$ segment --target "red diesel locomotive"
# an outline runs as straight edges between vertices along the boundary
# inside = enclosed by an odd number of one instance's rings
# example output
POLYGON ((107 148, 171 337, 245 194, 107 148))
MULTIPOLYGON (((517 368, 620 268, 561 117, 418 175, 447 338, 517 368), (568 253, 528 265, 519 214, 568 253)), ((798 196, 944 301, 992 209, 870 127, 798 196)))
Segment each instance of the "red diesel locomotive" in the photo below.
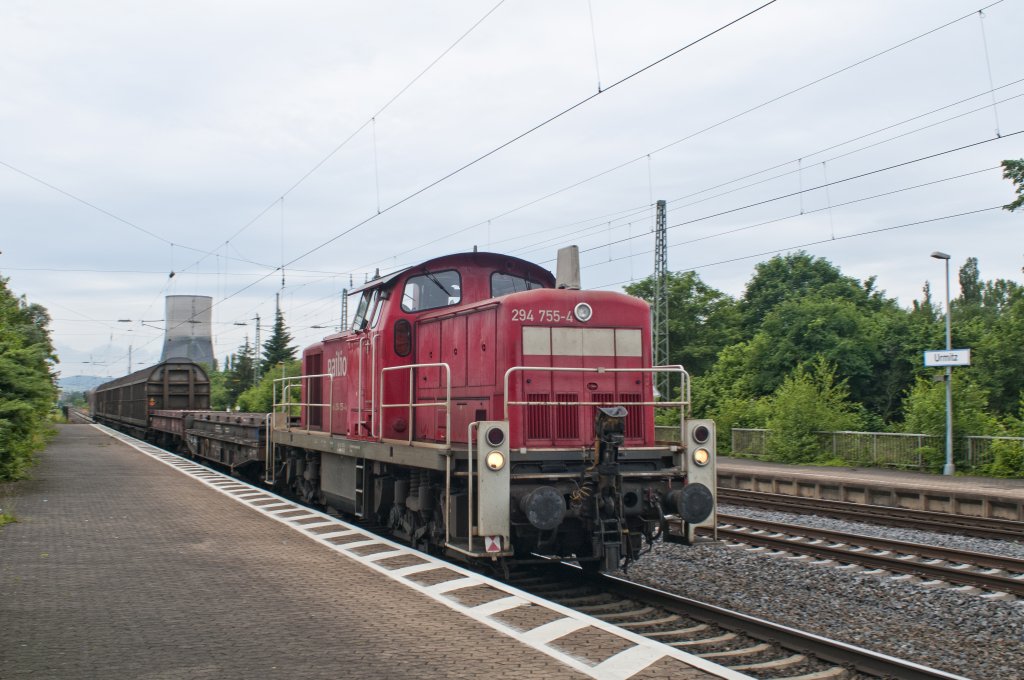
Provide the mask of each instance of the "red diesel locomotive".
POLYGON ((690 543, 698 526, 715 526, 714 422, 687 419, 689 378, 681 366, 653 367, 650 311, 647 302, 621 293, 579 290, 578 266, 563 269, 562 262, 578 262, 575 249, 560 253, 559 281, 543 268, 512 256, 475 252, 440 257, 372 281, 354 293, 360 296, 351 330, 329 336, 302 352, 302 376, 278 380, 266 451, 266 481, 311 502, 321 503, 383 526, 420 547, 468 559, 529 558, 534 554, 578 559, 583 566, 614 571, 638 556, 659 537, 690 543), (679 442, 656 442, 654 406, 681 410, 679 442), (680 395, 676 401, 655 401, 656 372, 668 371, 680 395), (668 522, 678 516, 682 532, 669 535, 668 522))

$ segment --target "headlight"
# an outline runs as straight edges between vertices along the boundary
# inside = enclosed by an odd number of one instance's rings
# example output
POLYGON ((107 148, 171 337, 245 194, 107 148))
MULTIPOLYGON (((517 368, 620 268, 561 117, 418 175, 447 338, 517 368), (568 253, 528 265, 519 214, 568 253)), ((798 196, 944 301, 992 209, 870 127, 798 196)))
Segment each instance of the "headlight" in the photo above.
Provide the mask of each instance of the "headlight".
POLYGON ((582 322, 586 322, 590 320, 592 316, 592 309, 589 304, 582 302, 576 305, 574 309, 574 315, 576 319, 582 322))
POLYGON ((490 452, 486 457, 485 462, 488 468, 493 471, 497 471, 503 468, 505 464, 505 457, 503 453, 495 450, 490 452))
POLYGON ((693 462, 699 466, 704 466, 708 464, 710 460, 710 452, 704 448, 698 448, 693 453, 693 462))

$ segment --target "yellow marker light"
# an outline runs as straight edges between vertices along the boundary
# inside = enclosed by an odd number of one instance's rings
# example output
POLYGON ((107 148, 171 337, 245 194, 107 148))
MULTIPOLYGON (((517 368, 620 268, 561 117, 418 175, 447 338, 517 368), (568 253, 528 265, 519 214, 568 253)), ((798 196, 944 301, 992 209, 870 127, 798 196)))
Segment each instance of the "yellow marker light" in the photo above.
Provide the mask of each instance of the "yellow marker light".
POLYGON ((710 460, 710 452, 704 448, 698 448, 693 453, 693 462, 699 466, 704 466, 708 464, 710 460))
POLYGON ((502 452, 494 450, 490 452, 486 457, 485 461, 488 468, 493 471, 497 471, 503 468, 505 464, 505 458, 502 452))

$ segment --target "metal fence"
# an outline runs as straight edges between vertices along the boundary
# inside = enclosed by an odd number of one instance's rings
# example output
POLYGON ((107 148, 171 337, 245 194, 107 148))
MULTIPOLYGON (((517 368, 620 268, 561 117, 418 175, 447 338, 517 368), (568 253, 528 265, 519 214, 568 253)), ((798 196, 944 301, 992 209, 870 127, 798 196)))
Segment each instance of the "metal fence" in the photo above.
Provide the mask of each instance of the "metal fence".
MULTIPOLYGON (((885 467, 894 467, 919 470, 928 466, 924 455, 929 449, 940 452, 946 450, 944 437, 934 435, 875 432, 837 431, 818 433, 820 453, 855 465, 885 467)), ((967 436, 960 439, 954 446, 954 456, 960 469, 976 469, 992 463, 996 457, 992 446, 998 442, 1006 442, 1001 446, 1017 446, 1024 454, 1024 437, 1010 437, 967 436)), ((733 428, 731 432, 731 449, 734 454, 758 457, 766 454, 769 429, 733 428)))
POLYGON ((964 459, 965 465, 969 467, 979 467, 994 462, 995 456, 992 445, 1001 445, 1012 451, 1014 450, 1020 455, 1024 455, 1024 437, 965 436, 964 459))

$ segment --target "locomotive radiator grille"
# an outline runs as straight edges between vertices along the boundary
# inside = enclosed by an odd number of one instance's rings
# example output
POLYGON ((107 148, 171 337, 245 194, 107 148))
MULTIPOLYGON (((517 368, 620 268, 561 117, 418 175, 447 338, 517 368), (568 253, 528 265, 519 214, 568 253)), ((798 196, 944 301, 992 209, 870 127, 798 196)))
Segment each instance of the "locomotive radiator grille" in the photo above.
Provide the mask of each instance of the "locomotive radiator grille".
MULTIPOLYGON (((575 405, 560 405, 556 407, 556 439, 568 439, 575 440, 579 438, 579 406, 575 405)), ((555 400, 559 402, 579 402, 579 395, 575 393, 562 392, 555 395, 555 400)))
MULTIPOLYGON (((527 438, 531 440, 578 440, 580 436, 580 406, 573 404, 551 406, 544 404, 530 404, 526 409, 527 438), (552 433, 552 414, 555 430, 552 433)), ((595 392, 589 395, 589 400, 607 405, 627 405, 641 402, 641 395, 637 393, 623 393, 617 396, 611 392, 595 392)), ((579 402, 579 393, 558 392, 553 395, 546 393, 527 393, 527 400, 531 402, 579 402)), ((627 439, 634 440, 643 438, 644 426, 642 417, 626 418, 625 433, 627 439)))
POLYGON ((637 403, 641 402, 641 395, 637 393, 623 393, 619 395, 618 403, 627 407, 632 417, 627 417, 625 421, 625 435, 626 439, 641 439, 643 436, 643 419, 640 415, 640 412, 635 409, 629 409, 629 404, 637 403))
MULTIPOLYGON (((550 439, 551 435, 549 412, 549 407, 541 405, 535 404, 527 407, 527 437, 530 439, 550 439)), ((531 393, 527 395, 527 400, 532 402, 545 401, 549 401, 549 395, 545 393, 531 393)))

